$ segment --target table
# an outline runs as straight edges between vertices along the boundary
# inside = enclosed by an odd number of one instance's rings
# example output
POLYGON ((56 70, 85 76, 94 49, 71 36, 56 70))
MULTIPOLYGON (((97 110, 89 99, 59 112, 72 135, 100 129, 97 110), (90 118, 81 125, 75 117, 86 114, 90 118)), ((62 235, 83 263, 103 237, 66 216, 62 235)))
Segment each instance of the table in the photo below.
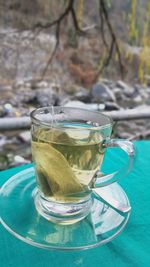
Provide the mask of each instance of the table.
MULTIPOLYGON (((17 239, 5 230, 1 224, 0 227, 0 266, 3 267, 30 267, 61 267, 59 266, 70 267, 74 266, 79 267, 93 267, 97 266, 106 267, 110 266, 113 267, 150 267, 150 141, 136 141, 135 144, 137 154, 133 170, 127 177, 123 179, 120 183, 126 192, 130 200, 132 208, 132 214, 126 227, 122 233, 114 240, 102 246, 88 250, 71 252, 55 251, 54 250, 50 251, 40 249, 29 245, 17 239)), ((10 177, 19 171, 29 167, 29 165, 25 165, 19 167, 0 172, 0 186, 10 177)), ((115 157, 117 165, 120 159, 122 162, 125 158, 119 153, 115 154, 115 150, 111 149, 109 153, 110 161, 115 157)))

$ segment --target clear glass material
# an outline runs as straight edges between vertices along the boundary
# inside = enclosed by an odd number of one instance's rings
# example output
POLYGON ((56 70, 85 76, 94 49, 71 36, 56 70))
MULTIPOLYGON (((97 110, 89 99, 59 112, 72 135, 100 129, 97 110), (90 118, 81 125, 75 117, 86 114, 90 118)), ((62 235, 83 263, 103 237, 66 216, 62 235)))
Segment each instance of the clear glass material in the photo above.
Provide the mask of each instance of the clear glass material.
POLYGON ((112 129, 112 120, 108 117, 100 113, 82 109, 62 107, 45 107, 36 110, 31 113, 32 150, 33 160, 36 174, 37 186, 38 190, 34 197, 36 208, 41 215, 50 221, 62 224, 72 224, 83 219, 89 214, 93 204, 93 193, 97 194, 94 188, 102 187, 115 182, 121 177, 127 174, 132 165, 134 153, 133 144, 128 141, 114 140, 110 140, 112 129), (101 169, 105 152, 108 147, 114 147, 118 146, 126 152, 129 157, 126 166, 120 170, 110 174, 106 174, 102 173, 101 169))
MULTIPOLYGON (((95 247, 107 243, 119 235, 124 228, 130 216, 130 211, 120 213, 102 200, 93 197, 93 204, 90 212, 84 220, 71 225, 63 225, 55 224, 47 220, 37 212, 34 203, 34 196, 36 193, 36 184, 34 168, 31 167, 12 176, 2 187, 0 193, 0 204, 1 222, 6 229, 14 236, 29 244, 45 249, 70 250, 80 250, 95 247)), ((125 206, 130 206, 129 200, 121 187, 116 183, 105 187, 105 193, 110 195, 113 200, 115 198, 118 202, 125 206)))

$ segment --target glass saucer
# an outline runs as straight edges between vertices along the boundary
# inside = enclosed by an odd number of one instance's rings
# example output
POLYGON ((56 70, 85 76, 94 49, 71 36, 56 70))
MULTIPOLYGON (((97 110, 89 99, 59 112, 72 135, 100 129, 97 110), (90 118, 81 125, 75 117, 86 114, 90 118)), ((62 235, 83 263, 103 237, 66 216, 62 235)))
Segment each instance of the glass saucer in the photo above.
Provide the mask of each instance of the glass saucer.
MULTIPOLYGON (((33 196, 36 186, 34 171, 33 166, 12 176, 2 187, 0 193, 0 204, 1 222, 8 231, 16 237, 29 244, 45 249, 72 250, 78 250, 90 248, 107 243, 119 235, 125 226, 130 216, 130 212, 120 215, 117 211, 113 210, 110 206, 105 204, 101 201, 94 199, 92 209, 89 215, 83 220, 71 225, 59 225, 50 222, 41 216, 37 211, 34 204, 33 196)), ((129 201, 123 189, 116 183, 115 184, 108 186, 106 190, 119 201, 125 204, 129 204, 129 201)))

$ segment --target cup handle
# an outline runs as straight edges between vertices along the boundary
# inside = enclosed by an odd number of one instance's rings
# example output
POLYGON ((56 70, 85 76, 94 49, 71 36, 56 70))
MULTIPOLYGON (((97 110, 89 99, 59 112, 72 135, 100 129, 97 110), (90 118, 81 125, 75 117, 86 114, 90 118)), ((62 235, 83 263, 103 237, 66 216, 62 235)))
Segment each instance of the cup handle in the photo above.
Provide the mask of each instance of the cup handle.
POLYGON ((117 147, 121 148, 123 150, 127 153, 128 156, 128 160, 124 167, 121 168, 121 169, 110 174, 105 174, 98 171, 95 177, 94 183, 92 184, 91 189, 94 188, 103 187, 118 181, 119 179, 124 177, 125 176, 131 171, 133 164, 135 153, 135 151, 133 143, 129 141, 125 140, 113 139, 112 139, 105 141, 105 143, 103 145, 104 148, 117 147))

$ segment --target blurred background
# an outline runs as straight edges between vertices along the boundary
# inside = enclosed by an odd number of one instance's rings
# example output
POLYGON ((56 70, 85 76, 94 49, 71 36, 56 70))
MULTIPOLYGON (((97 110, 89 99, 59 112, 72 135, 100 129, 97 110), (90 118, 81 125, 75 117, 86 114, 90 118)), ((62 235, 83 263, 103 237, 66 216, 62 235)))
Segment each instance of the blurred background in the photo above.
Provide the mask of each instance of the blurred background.
MULTIPOLYGON (((121 112, 116 114, 122 114, 128 110, 132 110, 139 115, 143 112, 150 112, 150 0, 92 0, 11 0, 0 0, 0 171, 11 167, 30 162, 31 156, 29 123, 25 124, 23 118, 28 116, 33 109, 44 106, 53 105, 62 105, 87 108, 104 112, 110 111, 121 112), (10 118, 13 126, 10 127, 10 118), (21 121, 21 125, 17 122, 21 121)), ((128 118, 117 120, 114 125, 113 137, 132 139, 150 139, 150 119, 141 116, 140 119, 133 119, 129 121, 128 118)))

